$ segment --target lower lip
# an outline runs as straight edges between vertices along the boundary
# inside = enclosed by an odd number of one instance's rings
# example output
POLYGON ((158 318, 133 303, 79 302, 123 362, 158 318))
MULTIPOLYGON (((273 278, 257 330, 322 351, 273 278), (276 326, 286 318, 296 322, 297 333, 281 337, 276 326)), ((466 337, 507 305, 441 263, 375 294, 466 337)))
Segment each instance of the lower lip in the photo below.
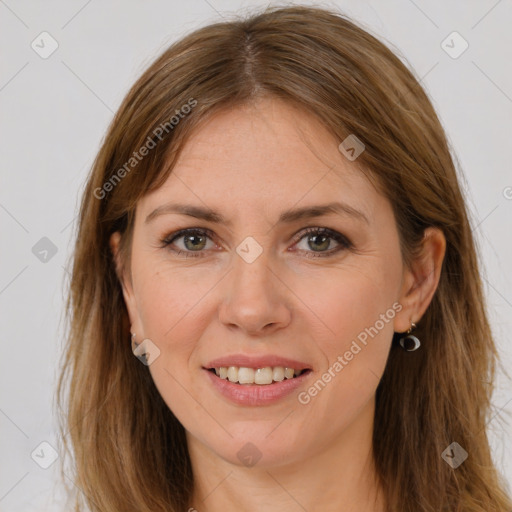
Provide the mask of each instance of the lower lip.
POLYGON ((239 405, 256 406, 271 404, 276 402, 290 394, 305 382, 311 373, 311 370, 304 373, 297 377, 266 385, 260 385, 256 384, 250 385, 244 385, 233 383, 225 379, 222 379, 212 372, 208 370, 204 369, 216 390, 234 403, 239 405))

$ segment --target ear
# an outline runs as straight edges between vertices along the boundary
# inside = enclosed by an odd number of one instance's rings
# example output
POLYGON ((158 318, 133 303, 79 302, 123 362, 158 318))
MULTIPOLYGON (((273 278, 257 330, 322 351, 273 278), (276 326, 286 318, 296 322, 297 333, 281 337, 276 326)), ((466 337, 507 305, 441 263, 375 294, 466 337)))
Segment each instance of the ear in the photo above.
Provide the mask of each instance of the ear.
POLYGON ((121 285, 126 306, 128 311, 130 322, 133 331, 137 333, 138 320, 138 316, 135 297, 133 290, 133 286, 130 274, 131 273, 126 271, 125 265, 122 259, 120 251, 121 234, 116 232, 111 235, 109 242, 110 247, 116 270, 116 273, 121 285))
POLYGON ((404 272, 403 283, 400 294, 399 302, 402 306, 402 310, 395 316, 394 328, 395 332, 406 332, 411 326, 411 322, 417 323, 425 312, 433 297, 438 285, 446 248, 446 240, 442 231, 438 228, 430 227, 425 230, 419 254, 404 272))

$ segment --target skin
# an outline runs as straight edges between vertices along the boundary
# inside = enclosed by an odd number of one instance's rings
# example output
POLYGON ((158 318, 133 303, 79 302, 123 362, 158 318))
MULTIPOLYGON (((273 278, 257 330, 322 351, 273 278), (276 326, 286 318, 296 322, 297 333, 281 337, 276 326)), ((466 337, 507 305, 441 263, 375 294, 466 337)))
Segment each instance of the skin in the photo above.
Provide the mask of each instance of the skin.
POLYGON ((339 142, 311 115, 278 99, 266 98, 254 103, 219 113, 194 132, 164 186, 141 199, 136 210, 130 269, 123 266, 118 250, 120 233, 113 233, 111 243, 131 323, 138 341, 148 338, 160 349, 160 356, 148 367, 160 394, 186 430, 196 487, 190 505, 200 512, 242 510, 305 510, 384 511, 384 499, 374 471, 371 446, 376 389, 384 370, 394 331, 404 332, 425 313, 437 286, 446 243, 442 232, 431 227, 425 232, 422 254, 406 269, 400 253, 398 233, 390 203, 338 149, 339 142), (274 404, 257 407, 234 405, 215 391, 201 367, 212 359, 229 353, 276 354, 308 362, 314 370, 299 391, 307 390, 349 348, 353 340, 397 303, 402 307, 367 344, 308 404, 300 404, 295 392, 274 404), (328 203, 339 200, 364 213, 369 222, 344 214, 330 214, 289 223, 277 223, 281 212, 288 209, 328 203), (212 208, 232 222, 229 226, 174 213, 161 214, 145 224, 146 217, 158 207, 171 201, 212 208), (192 254, 192 258, 175 254, 160 241, 184 227, 209 229, 215 234, 194 252, 194 240, 181 237, 172 246, 192 254), (348 249, 330 237, 330 243, 306 233, 296 242, 292 237, 308 227, 328 228, 344 235, 353 244, 348 249), (247 263, 235 250, 248 235, 254 238, 264 251, 253 263, 247 263), (262 457, 253 467, 246 467, 236 454, 248 442, 254 443, 262 457))

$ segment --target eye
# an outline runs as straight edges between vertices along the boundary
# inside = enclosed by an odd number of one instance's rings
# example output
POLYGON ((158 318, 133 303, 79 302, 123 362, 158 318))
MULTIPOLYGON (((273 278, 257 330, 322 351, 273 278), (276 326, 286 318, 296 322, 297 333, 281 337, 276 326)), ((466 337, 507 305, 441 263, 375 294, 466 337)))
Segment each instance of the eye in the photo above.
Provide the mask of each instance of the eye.
POLYGON ((179 255, 183 255, 186 257, 198 257, 203 250, 204 249, 211 249, 214 245, 211 239, 213 233, 206 229, 188 228, 177 232, 162 240, 163 247, 167 247, 179 255), (173 244, 178 248, 172 248, 173 244), (207 244, 209 240, 210 245, 207 244))
POLYGON ((299 245, 298 249, 305 252, 307 257, 326 257, 339 252, 344 249, 348 249, 352 247, 352 243, 342 234, 330 229, 313 227, 299 233, 294 238, 299 245), (338 245, 332 248, 332 242, 335 241, 338 245), (302 247, 299 246, 302 242, 302 247))
MULTIPOLYGON (((303 247, 298 246, 298 250, 305 253, 306 257, 326 257, 345 249, 353 247, 352 243, 342 234, 328 228, 309 227, 297 234, 294 238, 295 246, 303 242, 303 247), (333 241, 338 245, 332 248, 333 241)), ((176 232, 161 240, 162 247, 166 247, 178 255, 186 257, 200 257, 205 256, 205 250, 217 248, 218 247, 212 240, 214 233, 207 229, 199 228, 188 228, 176 232)))

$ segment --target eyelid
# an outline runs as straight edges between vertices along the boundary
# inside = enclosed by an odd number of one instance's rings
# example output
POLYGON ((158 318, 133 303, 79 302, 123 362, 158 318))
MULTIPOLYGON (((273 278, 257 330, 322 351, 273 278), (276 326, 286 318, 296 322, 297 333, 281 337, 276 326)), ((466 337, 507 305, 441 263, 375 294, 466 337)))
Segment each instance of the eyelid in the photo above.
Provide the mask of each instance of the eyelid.
POLYGON ((199 233, 204 234, 211 238, 215 238, 216 236, 214 232, 207 228, 191 227, 193 228, 186 228, 178 230, 164 237, 163 242, 171 243, 176 239, 182 236, 189 234, 199 233))
POLYGON ((339 243, 344 244, 348 246, 352 244, 350 241, 344 234, 340 233, 335 230, 329 228, 316 226, 309 226, 302 229, 293 236, 292 239, 295 243, 299 241, 307 235, 313 233, 320 234, 324 234, 335 240, 339 243))

